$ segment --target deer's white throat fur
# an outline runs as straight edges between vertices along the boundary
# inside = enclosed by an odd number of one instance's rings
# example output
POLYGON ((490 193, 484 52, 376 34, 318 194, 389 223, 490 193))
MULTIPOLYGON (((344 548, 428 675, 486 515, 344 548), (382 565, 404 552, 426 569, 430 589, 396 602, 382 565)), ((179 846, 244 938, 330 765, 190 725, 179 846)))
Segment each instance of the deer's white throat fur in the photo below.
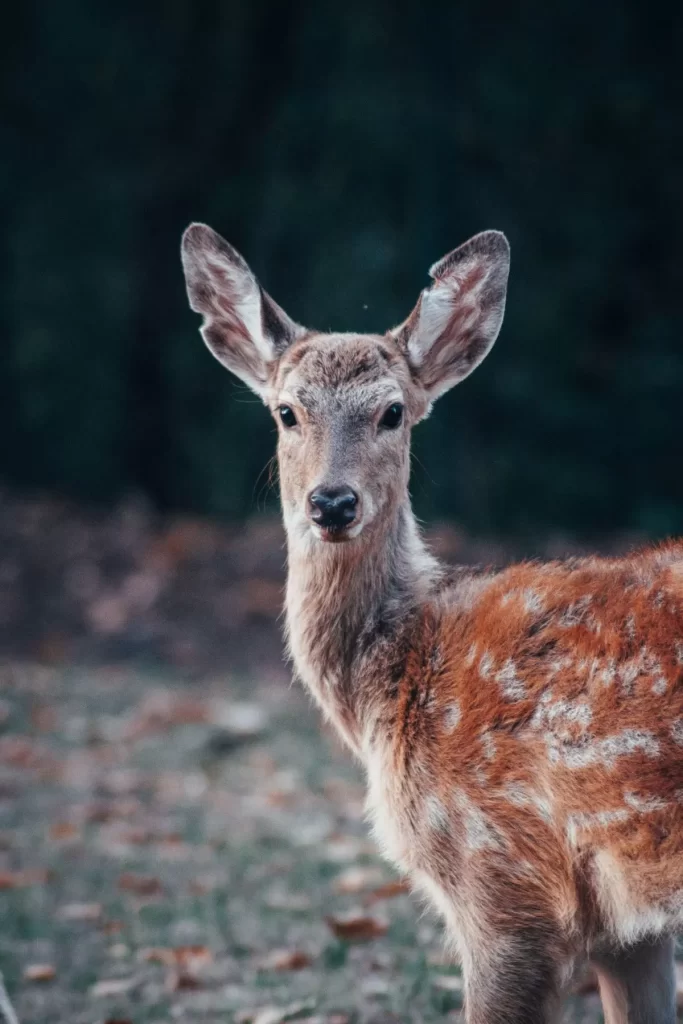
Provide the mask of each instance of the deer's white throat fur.
POLYGON ((368 531, 352 542, 337 544, 303 541, 297 530, 288 531, 288 573, 286 599, 286 614, 288 645, 297 674, 354 751, 360 753, 357 735, 364 725, 362 712, 369 711, 372 698, 384 696, 382 692, 364 690, 362 667, 368 664, 380 639, 374 639, 378 624, 397 625, 424 602, 441 576, 441 567, 424 545, 406 493, 402 502, 387 522, 385 529, 368 531))

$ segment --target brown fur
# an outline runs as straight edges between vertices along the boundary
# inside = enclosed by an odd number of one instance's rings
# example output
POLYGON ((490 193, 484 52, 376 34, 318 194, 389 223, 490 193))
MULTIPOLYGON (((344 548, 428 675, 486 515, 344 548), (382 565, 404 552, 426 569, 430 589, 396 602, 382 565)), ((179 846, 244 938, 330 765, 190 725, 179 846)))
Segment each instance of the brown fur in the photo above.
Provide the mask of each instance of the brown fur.
POLYGON ((284 403, 297 415, 293 430, 280 424, 278 453, 289 556, 287 607, 289 645, 299 675, 367 771, 369 816, 384 853, 441 909, 464 966, 469 1024, 550 1022, 575 968, 589 958, 596 963, 610 1021, 668 1024, 674 1020, 670 935, 683 920, 683 544, 672 543, 625 558, 521 564, 496 573, 445 572, 425 550, 412 515, 408 493, 410 427, 427 413, 434 398, 473 369, 494 343, 503 313, 508 254, 506 241, 494 232, 478 236, 433 267, 434 283, 402 326, 384 336, 323 335, 298 328, 261 292, 243 260, 205 228, 190 228, 184 252, 192 305, 206 316, 205 339, 216 355, 258 390, 275 415, 284 403), (326 544, 306 512, 312 488, 344 483, 358 494, 358 517, 340 543, 326 544), (384 432, 380 420, 387 405, 398 400, 406 410, 399 428, 384 432))

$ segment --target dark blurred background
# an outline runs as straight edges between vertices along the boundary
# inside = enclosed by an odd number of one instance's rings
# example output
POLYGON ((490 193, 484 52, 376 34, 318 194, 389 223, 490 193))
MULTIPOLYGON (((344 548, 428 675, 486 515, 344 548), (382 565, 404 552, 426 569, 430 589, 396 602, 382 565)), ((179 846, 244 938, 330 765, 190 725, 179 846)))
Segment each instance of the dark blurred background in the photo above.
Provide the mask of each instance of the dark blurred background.
POLYGON ((464 2, 337 4, 170 0, 101 4, 66 0, 8 6, 0 39, 3 127, 0 163, 1 241, 0 476, 15 491, 43 491, 106 504, 132 493, 146 495, 156 508, 242 519, 257 506, 259 474, 273 450, 271 418, 206 353, 187 305, 178 254, 180 234, 191 218, 208 221, 242 251, 275 298, 299 321, 318 328, 384 330, 406 316, 426 282, 428 265, 476 231, 494 226, 509 233, 513 260, 507 320, 494 355, 472 379, 441 401, 432 419, 416 433, 415 501, 420 515, 456 521, 476 533, 533 536, 555 529, 596 537, 627 530, 656 537, 683 529, 680 410, 683 373, 681 286, 683 275, 681 76, 682 7, 621 0, 572 4, 464 2))

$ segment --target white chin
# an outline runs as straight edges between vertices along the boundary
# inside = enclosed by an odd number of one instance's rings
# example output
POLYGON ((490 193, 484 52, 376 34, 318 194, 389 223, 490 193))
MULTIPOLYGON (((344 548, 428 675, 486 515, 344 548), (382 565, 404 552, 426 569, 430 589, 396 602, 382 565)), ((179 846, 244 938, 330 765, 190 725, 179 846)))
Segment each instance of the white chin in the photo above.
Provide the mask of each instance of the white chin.
POLYGON ((345 529, 338 531, 332 531, 324 529, 313 523, 310 524, 312 534, 318 541, 328 544, 343 544, 353 540, 359 536, 363 529, 363 522, 361 521, 345 529))

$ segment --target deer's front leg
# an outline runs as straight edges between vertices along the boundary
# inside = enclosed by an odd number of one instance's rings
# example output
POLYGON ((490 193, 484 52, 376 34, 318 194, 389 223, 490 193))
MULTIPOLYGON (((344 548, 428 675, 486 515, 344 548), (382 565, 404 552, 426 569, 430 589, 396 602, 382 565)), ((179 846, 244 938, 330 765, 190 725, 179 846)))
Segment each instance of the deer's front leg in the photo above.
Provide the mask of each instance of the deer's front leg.
POLYGON ((558 955, 553 953, 553 940, 546 933, 529 930, 503 936, 480 936, 477 941, 468 943, 463 960, 465 980, 465 1008, 467 1024, 550 1024, 556 1020, 561 996, 562 963, 558 955))
POLYGON ((602 951, 594 956, 593 962, 598 974, 601 996, 607 1024, 676 1024, 676 995, 673 940, 668 937, 644 940, 632 946, 602 951))

